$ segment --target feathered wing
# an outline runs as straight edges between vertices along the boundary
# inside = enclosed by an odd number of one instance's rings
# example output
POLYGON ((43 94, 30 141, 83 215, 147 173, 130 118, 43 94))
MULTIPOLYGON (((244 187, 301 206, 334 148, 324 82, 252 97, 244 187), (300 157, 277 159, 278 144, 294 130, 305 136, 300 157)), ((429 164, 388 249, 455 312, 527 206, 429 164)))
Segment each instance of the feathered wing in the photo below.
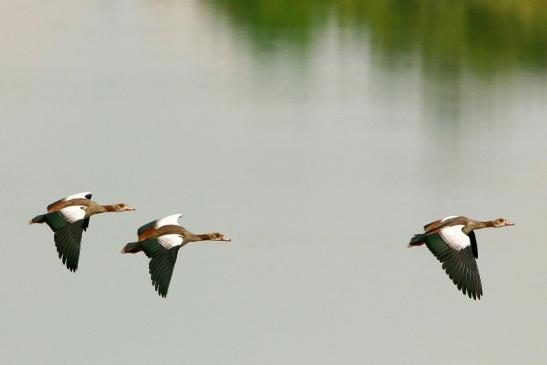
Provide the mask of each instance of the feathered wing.
POLYGON ((138 228, 137 235, 139 239, 139 240, 143 237, 146 232, 149 232, 155 230, 155 228, 156 220, 153 221, 148 223, 138 228))
POLYGON ((75 272, 78 267, 82 234, 84 221, 80 220, 69 224, 54 232, 54 239, 57 249, 59 257, 69 270, 75 272))
POLYGON ((44 214, 43 217, 45 221, 51 229, 55 232, 65 227, 69 224, 70 224, 63 215, 59 212, 52 212, 50 213, 44 214))
POLYGON ((86 214, 79 208, 71 206, 69 210, 71 214, 67 214, 65 208, 60 211, 53 212, 42 215, 45 221, 54 232, 54 239, 59 257, 64 265, 71 271, 75 272, 78 267, 82 233, 86 226, 86 219, 76 219, 81 215, 86 214), (78 220, 70 222, 73 218, 78 220), (77 213, 77 216, 71 213, 77 213))
POLYGON ((157 238, 153 238, 138 242, 138 243, 141 248, 150 259, 149 266, 149 272, 153 286, 160 296, 165 297, 167 296, 168 291, 174 268, 177 259, 178 251, 181 245, 170 248, 165 248, 157 238))
MULTIPOLYGON (((460 243, 449 242, 452 236, 445 235, 445 238, 439 233, 433 233, 425 236, 426 245, 436 258, 442 263, 442 267, 457 287, 465 294, 474 299, 480 299, 483 293, 481 281, 479 272, 473 252, 472 244, 464 245, 460 243)), ((461 232, 462 235, 469 240, 465 234, 461 232)))
POLYGON ((437 220, 435 221, 434 221, 423 226, 425 232, 431 231, 434 227, 438 226, 441 222, 441 220, 437 220))
POLYGON ((455 218, 462 218, 459 216, 448 216, 446 217, 427 224, 424 227, 424 232, 426 233, 430 233, 441 228, 445 225, 449 223, 448 221, 455 218))
POLYGON ((150 222, 142 226, 138 229, 137 234, 139 240, 144 240, 153 236, 155 231, 164 226, 169 225, 176 225, 180 226, 179 219, 183 216, 180 214, 172 214, 174 215, 167 216, 150 222))
POLYGON ((83 192, 81 193, 73 194, 66 197, 58 200, 52 203, 47 206, 47 211, 50 212, 57 211, 59 207, 60 206, 64 205, 65 202, 69 200, 76 199, 91 199, 93 195, 89 192, 83 192))

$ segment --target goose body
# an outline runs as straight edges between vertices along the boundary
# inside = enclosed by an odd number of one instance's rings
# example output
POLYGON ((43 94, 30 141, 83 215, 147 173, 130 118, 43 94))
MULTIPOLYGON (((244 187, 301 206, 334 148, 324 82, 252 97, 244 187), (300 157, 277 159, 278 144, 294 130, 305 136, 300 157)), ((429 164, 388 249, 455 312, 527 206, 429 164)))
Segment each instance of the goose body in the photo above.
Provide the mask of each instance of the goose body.
POLYGON ((478 257, 478 250, 476 238, 474 230, 491 227, 496 228, 515 225, 502 217, 491 221, 478 221, 462 216, 450 216, 430 223, 424 226, 424 233, 414 235, 409 242, 408 247, 419 246, 425 244, 431 252, 442 264, 443 268, 454 283, 463 293, 474 299, 479 299, 483 294, 482 285, 478 268, 476 261, 478 257))
POLYGON ((174 214, 148 223, 140 227, 137 231, 138 240, 125 245, 121 252, 124 253, 133 253, 144 252, 149 259, 149 271, 153 286, 160 296, 165 297, 167 296, 168 291, 179 249, 188 243, 200 241, 223 241, 227 242, 232 241, 226 235, 219 233, 194 234, 180 225, 181 214, 174 214))
POLYGON ((53 230, 55 243, 59 257, 69 270, 75 272, 78 267, 82 234, 88 227, 90 218, 93 215, 106 212, 114 212, 131 211, 135 209, 123 203, 112 205, 100 205, 91 200, 92 194, 88 192, 83 192, 65 197, 47 206, 47 214, 39 215, 29 221, 29 224, 40 223, 45 223, 53 230))

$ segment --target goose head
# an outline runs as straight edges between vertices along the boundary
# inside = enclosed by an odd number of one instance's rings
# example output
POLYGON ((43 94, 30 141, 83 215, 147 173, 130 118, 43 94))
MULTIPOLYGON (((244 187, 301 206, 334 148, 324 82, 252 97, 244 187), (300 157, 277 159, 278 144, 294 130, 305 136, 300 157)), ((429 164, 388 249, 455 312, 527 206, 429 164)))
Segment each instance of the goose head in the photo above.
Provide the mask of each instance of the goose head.
POLYGON ((504 218, 498 218, 493 221, 493 227, 499 228, 502 227, 510 226, 514 226, 514 223, 504 218))
POLYGON ((213 233, 209 235, 211 241, 220 241, 231 242, 231 238, 221 233, 213 233))
POLYGON ((116 212, 134 211, 136 209, 124 203, 119 203, 114 205, 113 206, 113 211, 116 212))

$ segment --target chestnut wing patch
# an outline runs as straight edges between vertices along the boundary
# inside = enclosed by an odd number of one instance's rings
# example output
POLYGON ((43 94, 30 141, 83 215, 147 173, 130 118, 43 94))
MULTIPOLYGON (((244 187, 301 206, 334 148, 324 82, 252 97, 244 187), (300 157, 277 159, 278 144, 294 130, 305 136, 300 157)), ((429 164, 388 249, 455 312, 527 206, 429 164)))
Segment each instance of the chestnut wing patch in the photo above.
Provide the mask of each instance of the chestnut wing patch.
POLYGON ((151 237, 156 236, 157 230, 165 226, 179 226, 180 228, 179 220, 183 215, 179 213, 160 218, 148 223, 140 227, 137 232, 138 240, 141 241, 145 240, 151 237))
POLYGON ((65 203, 70 200, 75 199, 88 199, 88 200, 92 198, 92 194, 88 192, 84 192, 82 193, 74 194, 58 200, 52 203, 47 206, 47 211, 49 212, 58 211, 61 207, 65 206, 65 203))
POLYGON ((141 239, 141 238, 145 232, 152 231, 155 229, 156 220, 151 222, 150 222, 140 227, 137 232, 139 239, 141 239))

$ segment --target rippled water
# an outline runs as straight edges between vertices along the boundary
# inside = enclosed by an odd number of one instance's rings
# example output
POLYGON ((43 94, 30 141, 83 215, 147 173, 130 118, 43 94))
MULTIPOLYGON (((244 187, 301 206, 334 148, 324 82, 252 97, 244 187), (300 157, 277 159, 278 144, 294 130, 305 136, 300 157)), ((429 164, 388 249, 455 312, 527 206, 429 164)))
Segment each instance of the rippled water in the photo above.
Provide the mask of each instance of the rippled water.
POLYGON ((543 221, 547 213, 547 12, 541 1, 344 1, 223 0, 183 1, 58 1, 50 4, 29 0, 13 4, 0 1, 0 98, 3 223, 1 363, 72 363, 313 364, 457 364, 535 364, 545 359, 547 286, 543 221), (455 213, 483 220, 503 216, 517 222, 512 229, 478 231, 481 274, 485 295, 478 304, 458 293, 427 249, 405 249, 408 238, 425 223, 455 213), (229 246, 214 244, 186 246, 180 254, 167 301, 157 298, 149 282, 145 256, 120 256, 119 249, 134 237, 138 225, 180 210, 187 228, 197 232, 219 230, 234 238, 229 246), (24 222, 64 195, 88 189, 101 204, 122 201, 138 207, 135 213, 95 217, 84 237, 79 270, 74 276, 60 265, 48 227, 29 226, 24 222))

